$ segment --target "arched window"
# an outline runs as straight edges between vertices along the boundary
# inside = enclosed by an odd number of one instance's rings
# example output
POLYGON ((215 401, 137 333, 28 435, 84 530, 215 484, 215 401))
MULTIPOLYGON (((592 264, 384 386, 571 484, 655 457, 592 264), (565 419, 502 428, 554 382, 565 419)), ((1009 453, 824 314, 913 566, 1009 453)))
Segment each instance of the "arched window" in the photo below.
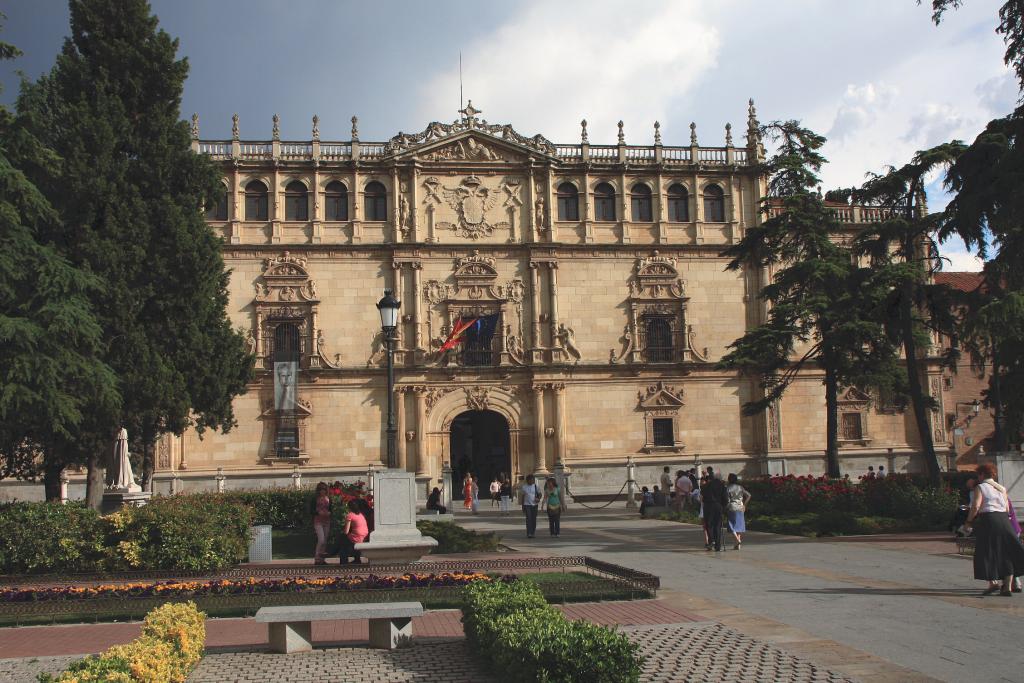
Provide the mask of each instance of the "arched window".
POLYGON ((599 183, 594 190, 594 198, 595 220, 600 221, 611 222, 616 220, 615 199, 615 190, 609 183, 599 183))
POLYGON ((298 327, 292 323, 282 323, 277 325, 274 331, 274 362, 298 362, 301 357, 301 352, 300 333, 298 327))
POLYGON ((268 220, 268 191, 266 186, 260 181, 255 180, 248 183, 245 188, 245 220, 250 221, 264 221, 268 220))
POLYGON ((704 222, 725 222, 724 194, 722 189, 717 185, 710 185, 704 188, 704 222))
POLYGON ((365 221, 387 221, 387 195, 385 187, 380 182, 372 182, 367 184, 364 191, 365 203, 365 221))
POLYGON ((579 221, 579 205, 577 188, 572 183, 566 182, 559 185, 557 189, 557 199, 558 221, 579 221))
POLYGON ((215 196, 214 200, 209 206, 206 211, 206 219, 213 221, 226 221, 228 218, 228 192, 226 188, 222 187, 215 196))
POLYGON ((345 185, 338 181, 332 181, 327 185, 325 190, 326 210, 326 221, 348 221, 348 202, 347 189, 345 185))
POLYGON ((660 316, 652 316, 644 319, 645 343, 645 358, 647 362, 673 362, 673 341, 670 322, 667 318, 660 316))
POLYGON ((683 185, 677 183, 668 188, 668 220, 671 222, 689 222, 688 201, 688 193, 686 189, 683 185))
POLYGON ((652 201, 651 190, 646 184, 638 183, 632 187, 631 194, 631 206, 632 220, 636 222, 652 222, 652 201))
POLYGON ((285 220, 292 221, 304 221, 308 220, 308 205, 307 190, 305 185, 298 181, 292 181, 286 186, 285 195, 285 220))

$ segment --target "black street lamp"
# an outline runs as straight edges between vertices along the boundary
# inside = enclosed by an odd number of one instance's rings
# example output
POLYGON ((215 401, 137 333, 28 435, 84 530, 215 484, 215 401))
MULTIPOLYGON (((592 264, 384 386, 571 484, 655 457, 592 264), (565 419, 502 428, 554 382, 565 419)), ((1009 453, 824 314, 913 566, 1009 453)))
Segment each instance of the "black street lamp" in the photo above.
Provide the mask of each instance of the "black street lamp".
POLYGON ((393 296, 392 290, 385 288, 383 297, 376 305, 380 314, 383 337, 386 349, 387 361, 387 466, 392 469, 397 466, 396 445, 397 431, 393 399, 394 391, 394 367, 393 358, 400 301, 393 296))

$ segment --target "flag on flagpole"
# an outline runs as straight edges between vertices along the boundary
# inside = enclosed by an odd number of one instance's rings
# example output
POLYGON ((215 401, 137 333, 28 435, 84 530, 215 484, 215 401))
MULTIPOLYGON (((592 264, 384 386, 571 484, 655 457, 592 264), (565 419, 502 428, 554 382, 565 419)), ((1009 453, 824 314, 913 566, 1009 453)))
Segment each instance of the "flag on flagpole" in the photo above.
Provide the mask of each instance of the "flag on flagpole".
POLYGON ((461 318, 457 319, 451 332, 440 349, 440 351, 450 350, 460 343, 464 341, 465 332, 479 319, 475 317, 470 318, 461 318))

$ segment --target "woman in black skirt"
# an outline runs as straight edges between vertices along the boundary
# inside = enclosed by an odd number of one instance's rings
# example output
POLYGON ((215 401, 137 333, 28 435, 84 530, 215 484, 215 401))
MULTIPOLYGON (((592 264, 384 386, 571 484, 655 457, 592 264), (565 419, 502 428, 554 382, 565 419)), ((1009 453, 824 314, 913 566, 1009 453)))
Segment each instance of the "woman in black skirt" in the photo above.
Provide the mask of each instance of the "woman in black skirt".
POLYGON ((998 590, 1002 596, 1012 596, 1011 589, 1014 575, 1024 574, 1024 547, 1013 531, 1008 516, 1008 500, 1006 489, 995 481, 995 469, 990 463, 978 465, 977 472, 979 482, 975 488, 965 527, 975 526, 974 574, 976 579, 989 581, 989 585, 982 595, 990 595, 998 590))

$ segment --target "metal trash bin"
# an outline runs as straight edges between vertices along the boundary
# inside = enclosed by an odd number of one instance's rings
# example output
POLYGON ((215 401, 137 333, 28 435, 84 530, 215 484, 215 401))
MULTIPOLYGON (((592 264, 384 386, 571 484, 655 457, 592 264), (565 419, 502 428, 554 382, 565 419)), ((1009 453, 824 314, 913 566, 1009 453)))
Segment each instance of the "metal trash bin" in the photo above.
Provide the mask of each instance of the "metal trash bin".
POLYGON ((264 562, 270 562, 272 559, 272 525, 258 525, 251 528, 251 537, 249 548, 249 563, 264 562))

